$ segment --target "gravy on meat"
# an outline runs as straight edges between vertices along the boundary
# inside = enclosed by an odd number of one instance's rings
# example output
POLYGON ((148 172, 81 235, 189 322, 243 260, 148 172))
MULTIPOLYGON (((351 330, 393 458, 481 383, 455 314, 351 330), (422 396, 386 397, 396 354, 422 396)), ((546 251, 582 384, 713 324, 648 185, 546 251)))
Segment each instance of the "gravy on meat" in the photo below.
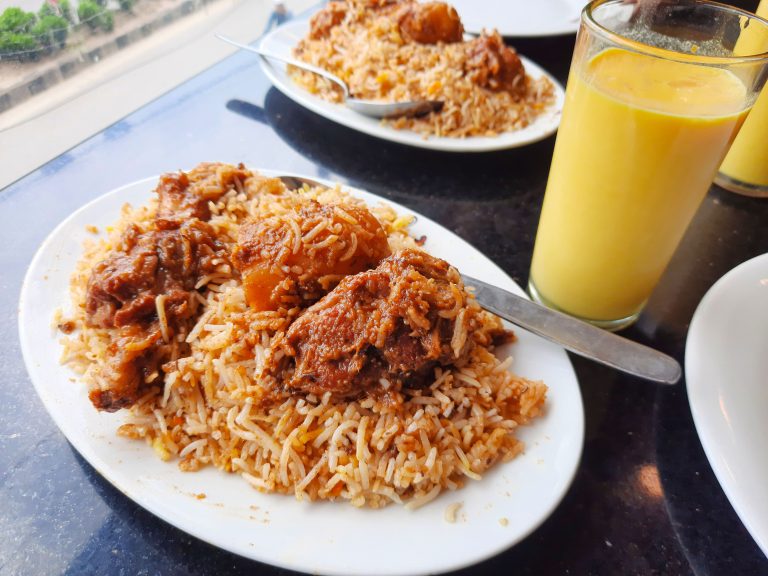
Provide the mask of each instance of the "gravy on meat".
POLYGON ((162 176, 156 190, 158 197, 158 211, 151 227, 143 231, 134 224, 127 228, 113 253, 95 266, 88 281, 86 299, 86 321, 89 326, 117 329, 108 348, 108 360, 99 380, 101 386, 90 391, 89 397, 96 408, 111 411, 130 406, 138 399, 146 387, 159 378, 160 346, 167 344, 163 337, 173 338, 182 324, 192 316, 196 306, 192 293, 201 278, 216 271, 219 266, 229 263, 229 249, 217 239, 211 226, 206 222, 211 216, 208 202, 217 199, 238 182, 241 186, 252 174, 244 168, 206 162, 188 173, 167 174, 162 176), (158 306, 164 311, 164 323, 159 319, 158 306))
POLYGON ((467 52, 466 73, 477 85, 496 91, 505 91, 515 94, 523 94, 526 89, 526 78, 524 66, 516 51, 512 48, 504 44, 503 40, 496 30, 491 33, 485 32, 480 36, 468 42, 466 48, 467 52))
POLYGON ((403 250, 383 260, 376 269, 345 277, 335 289, 310 308, 292 324, 283 337, 273 344, 273 357, 279 357, 265 371, 280 380, 285 378, 287 390, 320 395, 329 392, 338 397, 355 397, 375 387, 381 387, 384 380, 392 384, 407 382, 410 387, 428 381, 435 366, 458 364, 465 360, 473 344, 469 336, 479 324, 480 307, 470 305, 458 272, 446 262, 417 250, 403 250))

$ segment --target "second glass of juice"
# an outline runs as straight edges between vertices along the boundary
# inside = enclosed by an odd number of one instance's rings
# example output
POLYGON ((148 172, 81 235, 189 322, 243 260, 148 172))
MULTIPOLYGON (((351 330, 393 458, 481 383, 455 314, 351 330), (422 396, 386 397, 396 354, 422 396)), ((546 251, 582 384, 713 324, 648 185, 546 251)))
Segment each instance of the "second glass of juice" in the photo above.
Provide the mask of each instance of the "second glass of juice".
POLYGON ((608 329, 619 329, 635 321, 665 268, 692 217, 708 189, 719 166, 764 83, 768 57, 768 22, 741 10, 699 0, 639 2, 635 0, 595 0, 583 12, 566 93, 566 103, 558 134, 535 244, 529 286, 530 294, 541 303, 608 329), (765 31, 765 42, 748 55, 734 53, 740 34, 760 28, 765 31))
MULTIPOLYGON (((721 166, 715 181, 719 185, 731 191, 755 197, 768 197, 768 90, 765 86, 721 166)), ((740 37, 737 47, 737 52, 751 52, 756 44, 758 48, 763 41, 761 29, 748 30, 740 37)), ((757 15, 768 19, 768 0, 762 0, 756 11, 757 15)))

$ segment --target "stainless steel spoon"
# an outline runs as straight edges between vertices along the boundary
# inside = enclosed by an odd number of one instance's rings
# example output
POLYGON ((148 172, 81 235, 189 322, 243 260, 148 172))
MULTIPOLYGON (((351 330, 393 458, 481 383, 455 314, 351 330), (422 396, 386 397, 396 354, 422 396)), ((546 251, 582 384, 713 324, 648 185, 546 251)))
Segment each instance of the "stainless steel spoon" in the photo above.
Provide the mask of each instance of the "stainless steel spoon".
POLYGON ((592 325, 548 308, 477 279, 462 275, 465 285, 474 288, 475 296, 481 307, 511 322, 561 346, 574 353, 634 376, 664 384, 675 384, 682 376, 681 366, 675 359, 654 349, 596 327, 592 325))
MULTIPOLYGON (((675 359, 658 351, 628 339, 595 327, 587 323, 535 303, 504 290, 468 276, 462 275, 465 285, 472 287, 480 306, 512 323, 522 327, 577 354, 626 373, 642 378, 665 384, 674 384, 680 379, 682 372, 680 365, 675 359)), ((277 177, 290 189, 298 189, 304 186, 328 188, 325 184, 308 178, 286 175, 277 177)))
POLYGON ((368 100, 363 100, 351 97, 349 88, 345 82, 335 75, 323 69, 301 61, 256 47, 240 43, 217 33, 216 37, 241 49, 253 52, 264 58, 274 59, 321 76, 336 84, 342 91, 345 104, 351 109, 360 114, 378 119, 383 118, 393 118, 405 116, 418 116, 442 109, 443 101, 425 100, 387 103, 368 100))

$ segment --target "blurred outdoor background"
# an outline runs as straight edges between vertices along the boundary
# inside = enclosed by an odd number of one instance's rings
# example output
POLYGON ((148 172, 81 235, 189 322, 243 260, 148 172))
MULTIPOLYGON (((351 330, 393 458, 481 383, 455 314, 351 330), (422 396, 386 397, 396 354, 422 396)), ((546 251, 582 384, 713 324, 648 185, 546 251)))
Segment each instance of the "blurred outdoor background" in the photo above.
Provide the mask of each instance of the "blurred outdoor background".
POLYGON ((100 0, 0 0, 0 189, 232 53, 234 48, 216 39, 213 33, 220 33, 250 43, 288 14, 297 14, 316 4, 316 0, 100 0))

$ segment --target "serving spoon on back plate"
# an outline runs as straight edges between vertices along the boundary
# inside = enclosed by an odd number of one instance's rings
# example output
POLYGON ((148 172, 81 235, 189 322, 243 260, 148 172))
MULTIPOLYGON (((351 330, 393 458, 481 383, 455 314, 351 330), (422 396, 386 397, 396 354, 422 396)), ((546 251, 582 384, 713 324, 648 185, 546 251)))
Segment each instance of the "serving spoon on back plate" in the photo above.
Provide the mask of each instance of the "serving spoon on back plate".
MULTIPOLYGON (((472 288, 477 301, 481 307, 574 353, 626 373, 645 379, 664 384, 674 384, 680 379, 682 372, 680 365, 675 359, 654 349, 596 327, 575 318, 550 309, 500 288, 462 274, 463 284, 472 288)), ((327 185, 311 179, 297 176, 277 176, 289 190, 300 189, 305 186, 328 189, 327 185)))
POLYGON ((405 116, 417 116, 441 110, 444 102, 433 100, 423 100, 387 103, 353 98, 347 85, 342 79, 326 70, 298 60, 256 47, 240 43, 220 34, 216 34, 217 38, 237 47, 258 54, 263 58, 274 59, 323 77, 337 85, 342 91, 345 105, 359 114, 379 119, 384 118, 395 118, 405 116))

